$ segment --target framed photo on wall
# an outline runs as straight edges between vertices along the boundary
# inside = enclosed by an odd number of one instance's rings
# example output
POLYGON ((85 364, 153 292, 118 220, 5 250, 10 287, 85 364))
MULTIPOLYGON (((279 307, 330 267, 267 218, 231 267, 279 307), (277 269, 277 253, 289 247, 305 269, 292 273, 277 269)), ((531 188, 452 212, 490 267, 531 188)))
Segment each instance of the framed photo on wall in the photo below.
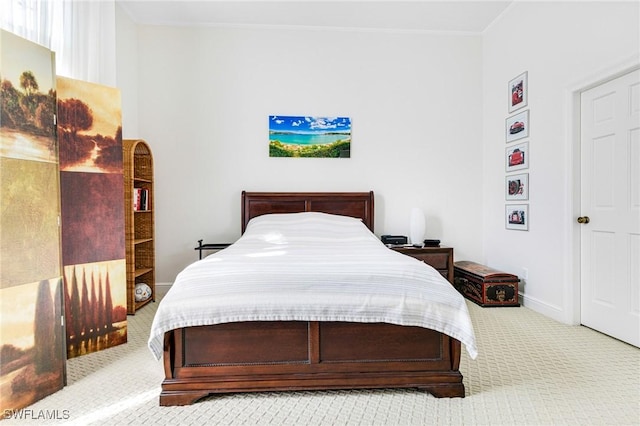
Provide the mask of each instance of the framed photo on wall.
POLYGON ((351 130, 351 117, 296 116, 269 115, 269 157, 300 157, 323 158, 350 158, 351 130))
POLYGON ((505 122, 505 126, 506 142, 509 143, 529 136, 529 109, 519 113, 512 116, 506 118, 505 122))
POLYGON ((528 103, 528 72, 525 72, 519 75, 510 81, 508 85, 509 89, 509 113, 513 112, 521 108, 525 107, 528 103))
POLYGON ((529 188, 529 176, 528 172, 523 174, 511 175, 506 176, 505 181, 505 198, 507 201, 522 200, 528 200, 529 188))
POLYGON ((529 204, 506 204, 505 207, 505 219, 506 229, 515 230, 519 230, 528 231, 529 227, 529 204))
POLYGON ((505 151, 505 164, 506 172, 509 172, 526 169, 529 167, 529 142, 523 142, 518 144, 507 147, 505 151))

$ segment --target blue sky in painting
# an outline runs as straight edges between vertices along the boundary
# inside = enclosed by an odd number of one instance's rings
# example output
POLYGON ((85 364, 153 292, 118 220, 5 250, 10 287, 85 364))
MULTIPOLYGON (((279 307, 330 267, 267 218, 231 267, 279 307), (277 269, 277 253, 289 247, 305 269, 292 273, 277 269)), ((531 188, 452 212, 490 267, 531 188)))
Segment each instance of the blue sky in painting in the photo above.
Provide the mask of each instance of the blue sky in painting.
POLYGON ((269 131, 274 132, 316 133, 340 132, 347 133, 351 131, 351 119, 348 117, 321 117, 299 116, 277 116, 273 115, 269 117, 269 131))

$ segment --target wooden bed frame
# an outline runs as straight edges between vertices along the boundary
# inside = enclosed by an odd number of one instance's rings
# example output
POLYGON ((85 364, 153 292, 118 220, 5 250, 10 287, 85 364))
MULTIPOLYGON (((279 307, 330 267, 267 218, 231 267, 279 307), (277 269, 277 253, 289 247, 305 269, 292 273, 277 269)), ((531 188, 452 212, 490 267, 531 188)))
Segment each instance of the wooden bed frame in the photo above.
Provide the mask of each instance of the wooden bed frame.
MULTIPOLYGON (((166 332, 164 339, 164 365, 165 375, 160 396, 160 405, 187 405, 213 393, 367 388, 404 388, 413 387, 425 390, 437 397, 465 397, 463 377, 459 370, 461 347, 460 341, 433 330, 379 323, 277 321, 273 322, 245 322, 183 328, 166 332)), ((242 191, 242 233, 250 218, 268 213, 315 211, 358 217, 373 231, 374 215, 374 192, 346 193, 271 193, 242 191)))

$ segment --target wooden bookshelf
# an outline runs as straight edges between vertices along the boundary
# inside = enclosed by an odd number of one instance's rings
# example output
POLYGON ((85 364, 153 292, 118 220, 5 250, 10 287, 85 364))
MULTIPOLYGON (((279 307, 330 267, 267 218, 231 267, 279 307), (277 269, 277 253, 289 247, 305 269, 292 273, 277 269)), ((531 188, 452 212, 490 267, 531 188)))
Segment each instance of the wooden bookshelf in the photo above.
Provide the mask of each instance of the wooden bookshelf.
POLYGON ((127 313, 131 315, 148 303, 155 301, 155 258, 154 223, 153 158, 151 150, 145 141, 136 139, 124 139, 123 144, 123 155, 125 198, 125 235, 126 257, 127 295, 127 313), (137 283, 146 283, 151 289, 151 298, 139 302, 135 301, 135 288, 137 283), (143 188, 146 193, 146 203, 136 205, 134 201, 136 188, 143 188))

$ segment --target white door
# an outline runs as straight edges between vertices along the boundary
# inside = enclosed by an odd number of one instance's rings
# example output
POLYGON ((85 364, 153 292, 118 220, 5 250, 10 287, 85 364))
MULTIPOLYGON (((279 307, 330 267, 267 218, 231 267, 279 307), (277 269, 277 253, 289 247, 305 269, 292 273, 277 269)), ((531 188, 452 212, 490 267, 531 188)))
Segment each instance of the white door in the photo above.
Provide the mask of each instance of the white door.
POLYGON ((581 323, 589 327, 636 346, 640 346, 640 70, 637 70, 581 93, 581 219, 581 323))

